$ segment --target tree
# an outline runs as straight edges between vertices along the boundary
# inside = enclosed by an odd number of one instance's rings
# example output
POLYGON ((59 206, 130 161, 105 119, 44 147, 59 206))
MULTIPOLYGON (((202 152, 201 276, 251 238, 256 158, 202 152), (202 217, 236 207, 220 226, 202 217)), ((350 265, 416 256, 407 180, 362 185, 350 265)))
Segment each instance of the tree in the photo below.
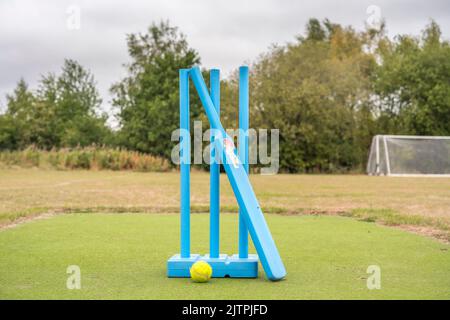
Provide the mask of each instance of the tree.
POLYGON ((263 128, 280 128, 280 165, 282 170, 290 172, 326 172, 352 169, 359 166, 365 161, 367 149, 371 136, 364 130, 369 130, 366 126, 360 125, 357 121, 370 121, 372 117, 370 110, 370 76, 375 66, 375 60, 371 54, 364 52, 365 35, 332 23, 326 20, 323 26, 315 19, 311 19, 306 28, 307 32, 306 36, 297 37, 297 42, 280 47, 275 47, 261 58, 253 67, 251 82, 251 102, 252 126, 263 128))
POLYGON ((307 40, 320 41, 324 41, 327 35, 325 29, 321 24, 319 20, 315 18, 310 18, 306 26, 306 34, 307 34, 306 38, 307 40))
POLYGON ((20 132, 17 126, 15 125, 14 120, 11 116, 3 113, 0 117, 0 150, 13 150, 17 149, 21 142, 20 137, 20 132))
POLYGON ((28 111, 32 107, 34 99, 33 94, 29 91, 28 86, 24 79, 20 79, 13 93, 14 94, 7 94, 6 98, 7 100, 7 104, 8 108, 6 113, 10 115, 15 118, 25 118, 28 111))
POLYGON ((43 148, 84 146, 95 143, 99 144, 103 143, 110 133, 110 129, 106 125, 107 116, 100 113, 101 100, 95 85, 94 79, 92 74, 75 61, 71 60, 65 60, 60 76, 51 73, 44 76, 40 79, 36 93, 30 92, 25 81, 20 80, 13 94, 7 96, 7 110, 1 121, 0 146, 3 148, 18 149, 33 145, 43 148))
POLYGON ((448 41, 442 41, 440 27, 433 21, 423 30, 422 37, 402 36, 393 41, 385 40, 380 49, 382 64, 378 67, 374 83, 375 92, 379 95, 378 111, 380 122, 380 127, 384 133, 397 133, 419 135, 450 135, 450 46, 448 41))
MULTIPOLYGON (((111 91, 114 96, 113 103, 118 109, 118 117, 120 125, 119 143, 129 148, 169 158, 171 153, 171 132, 179 127, 178 77, 180 68, 189 68, 201 61, 195 49, 190 48, 184 35, 175 27, 170 26, 168 22, 162 22, 158 24, 151 24, 146 34, 130 34, 127 38, 128 50, 132 60, 127 66, 128 76, 112 86, 111 91)), ((200 106, 194 102, 191 106, 191 118, 197 118, 200 106)))
POLYGON ((22 148, 32 143, 32 127, 29 125, 33 118, 33 107, 35 102, 35 98, 24 79, 20 79, 13 93, 6 95, 7 109, 4 115, 0 116, 1 121, 0 132, 0 148, 5 149, 13 149, 22 148))
MULTIPOLYGON (((101 112, 101 99, 97 89, 93 75, 79 64, 72 60, 66 60, 61 75, 57 78, 55 83, 51 83, 51 77, 47 83, 51 84, 43 88, 44 96, 52 96, 54 86, 56 89, 56 99, 55 110, 56 130, 62 146, 75 146, 79 145, 84 146, 96 143, 103 143, 105 138, 108 134, 109 130, 106 125, 107 115, 101 112)), ((48 100, 53 101, 53 96, 48 100)))

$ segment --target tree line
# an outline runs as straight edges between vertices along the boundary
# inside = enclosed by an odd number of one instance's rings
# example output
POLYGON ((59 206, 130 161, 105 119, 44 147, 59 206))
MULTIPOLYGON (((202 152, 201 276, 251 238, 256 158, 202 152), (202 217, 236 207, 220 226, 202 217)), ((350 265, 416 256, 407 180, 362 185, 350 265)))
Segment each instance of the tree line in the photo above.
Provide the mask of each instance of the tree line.
MULTIPOLYGON (((250 64, 250 96, 251 128, 280 129, 280 169, 285 172, 335 172, 360 171, 366 163, 371 138, 377 134, 450 135, 450 43, 442 38, 439 26, 432 20, 419 35, 400 35, 389 39, 384 23, 378 29, 368 28, 362 31, 325 20, 310 19, 303 33, 287 44, 273 46, 250 64)), ((31 90, 22 78, 13 92, 7 95, 6 110, 0 117, 0 150, 20 150, 32 145, 46 150, 79 146, 104 145, 137 151, 168 159, 175 143, 171 141, 171 134, 179 125, 178 70, 200 64, 201 60, 197 51, 189 45, 186 38, 181 31, 167 22, 153 23, 145 33, 131 34, 126 37, 131 62, 126 65, 128 75, 111 86, 112 104, 119 127, 113 130, 108 125, 108 116, 101 108, 101 101, 93 74, 74 60, 66 60, 59 74, 49 74, 42 76, 35 90, 31 90)), ((237 71, 221 83, 221 110, 224 127, 237 128, 238 76, 237 71)), ((191 93, 191 121, 206 119, 193 87, 191 93)))

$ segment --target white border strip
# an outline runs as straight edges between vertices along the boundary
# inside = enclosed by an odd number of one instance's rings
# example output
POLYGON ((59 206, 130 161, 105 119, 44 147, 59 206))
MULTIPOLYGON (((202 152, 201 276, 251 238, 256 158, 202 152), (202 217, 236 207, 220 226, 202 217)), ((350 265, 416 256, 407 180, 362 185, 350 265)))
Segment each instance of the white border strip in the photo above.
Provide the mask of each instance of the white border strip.
POLYGON ((450 178, 450 174, 390 174, 386 176, 393 177, 428 177, 445 178, 450 178))
POLYGON ((391 175, 390 161, 389 156, 388 149, 387 145, 386 136, 383 136, 383 141, 385 150, 385 159, 386 163, 387 175, 391 175))
POLYGON ((450 140, 450 136, 422 136, 404 135, 378 135, 380 136, 388 138, 408 139, 417 139, 436 140, 450 140))

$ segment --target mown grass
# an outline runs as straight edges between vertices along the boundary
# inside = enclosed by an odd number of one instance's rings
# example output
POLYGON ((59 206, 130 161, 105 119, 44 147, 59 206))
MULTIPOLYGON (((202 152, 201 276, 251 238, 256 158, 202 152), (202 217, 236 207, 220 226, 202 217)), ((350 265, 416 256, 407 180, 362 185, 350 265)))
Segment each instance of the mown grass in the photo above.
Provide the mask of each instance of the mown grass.
POLYGON ((358 218, 364 221, 371 222, 381 222, 387 225, 395 226, 398 225, 410 225, 430 227, 436 227, 443 230, 450 230, 450 226, 442 219, 424 216, 416 215, 404 215, 390 209, 377 209, 371 208, 369 209, 363 208, 351 210, 352 211, 347 215, 349 216, 358 218))
MULTIPOLYGON (((399 178, 371 177, 360 175, 285 175, 265 176, 251 175, 253 187, 264 212, 287 215, 292 214, 333 214, 350 216, 369 221, 376 221, 390 225, 412 225, 443 230, 442 238, 449 239, 450 217, 450 179, 434 178, 399 178)), ((62 213, 81 212, 91 213, 98 212, 175 213, 179 211, 179 173, 175 172, 90 171, 84 170, 62 171, 35 169, 2 169, 0 173, 0 225, 8 224, 19 219, 50 212, 62 213)), ((201 172, 193 172, 191 176, 192 180, 192 212, 209 212, 209 174, 201 172)), ((221 179, 221 212, 238 212, 237 204, 226 177, 223 173, 221 179)))
MULTIPOLYGON (((270 283, 262 276, 252 280, 215 279, 204 286, 193 284, 188 279, 166 279, 165 274, 165 260, 178 250, 179 175, 175 172, 147 173, 124 171, 89 171, 85 170, 63 171, 35 169, 0 169, 0 224, 7 224, 47 212, 66 213, 49 219, 37 220, 0 231, 0 299, 85 299, 113 299, 178 299, 182 298, 217 299, 428 299, 449 299, 450 273, 449 246, 430 239, 368 222, 379 222, 386 225, 407 225, 438 229, 444 233, 441 237, 449 240, 450 179, 390 178, 358 176, 304 175, 251 176, 252 183, 288 269, 288 279, 279 283, 270 283), (78 264, 82 271, 82 290, 68 290, 65 286, 67 265, 78 264), (382 272, 382 290, 368 290, 366 268, 372 264, 380 265, 382 272)), ((192 213, 200 213, 209 211, 209 175, 201 172, 192 172, 192 213)), ((237 252, 237 220, 235 214, 223 214, 221 228, 222 253, 237 252)), ((208 251, 208 214, 193 214, 192 219, 193 250, 202 253, 208 251)), ((221 211, 236 213, 238 208, 226 177, 221 175, 221 211)))
MULTIPOLYGON (((179 250, 179 217, 175 214, 69 214, 32 222, 0 231, 0 299, 450 299, 450 246, 427 238, 374 224, 343 217, 266 215, 270 227, 288 272, 286 280, 274 283, 267 281, 261 269, 259 279, 214 279, 206 284, 196 284, 187 279, 169 279, 165 276, 167 259, 179 250), (78 265, 81 270, 81 290, 68 290, 66 286, 67 276, 66 270, 69 265, 78 265), (381 290, 371 290, 367 289, 368 265, 378 265, 381 269, 381 290)), ((237 214, 223 214, 221 218, 221 252, 230 254, 237 252, 237 214)), ((194 214, 192 218, 192 252, 206 253, 208 249, 208 215, 194 214)))

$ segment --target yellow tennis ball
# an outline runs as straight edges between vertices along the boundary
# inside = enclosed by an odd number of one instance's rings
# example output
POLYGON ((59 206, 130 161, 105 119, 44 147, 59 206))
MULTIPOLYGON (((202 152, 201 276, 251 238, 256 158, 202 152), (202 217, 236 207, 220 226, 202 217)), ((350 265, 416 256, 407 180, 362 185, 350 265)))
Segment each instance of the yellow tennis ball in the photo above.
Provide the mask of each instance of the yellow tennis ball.
POLYGON ((210 265, 205 261, 199 261, 195 262, 190 269, 191 279, 195 282, 199 282, 201 283, 206 282, 211 278, 212 274, 212 269, 210 265))

